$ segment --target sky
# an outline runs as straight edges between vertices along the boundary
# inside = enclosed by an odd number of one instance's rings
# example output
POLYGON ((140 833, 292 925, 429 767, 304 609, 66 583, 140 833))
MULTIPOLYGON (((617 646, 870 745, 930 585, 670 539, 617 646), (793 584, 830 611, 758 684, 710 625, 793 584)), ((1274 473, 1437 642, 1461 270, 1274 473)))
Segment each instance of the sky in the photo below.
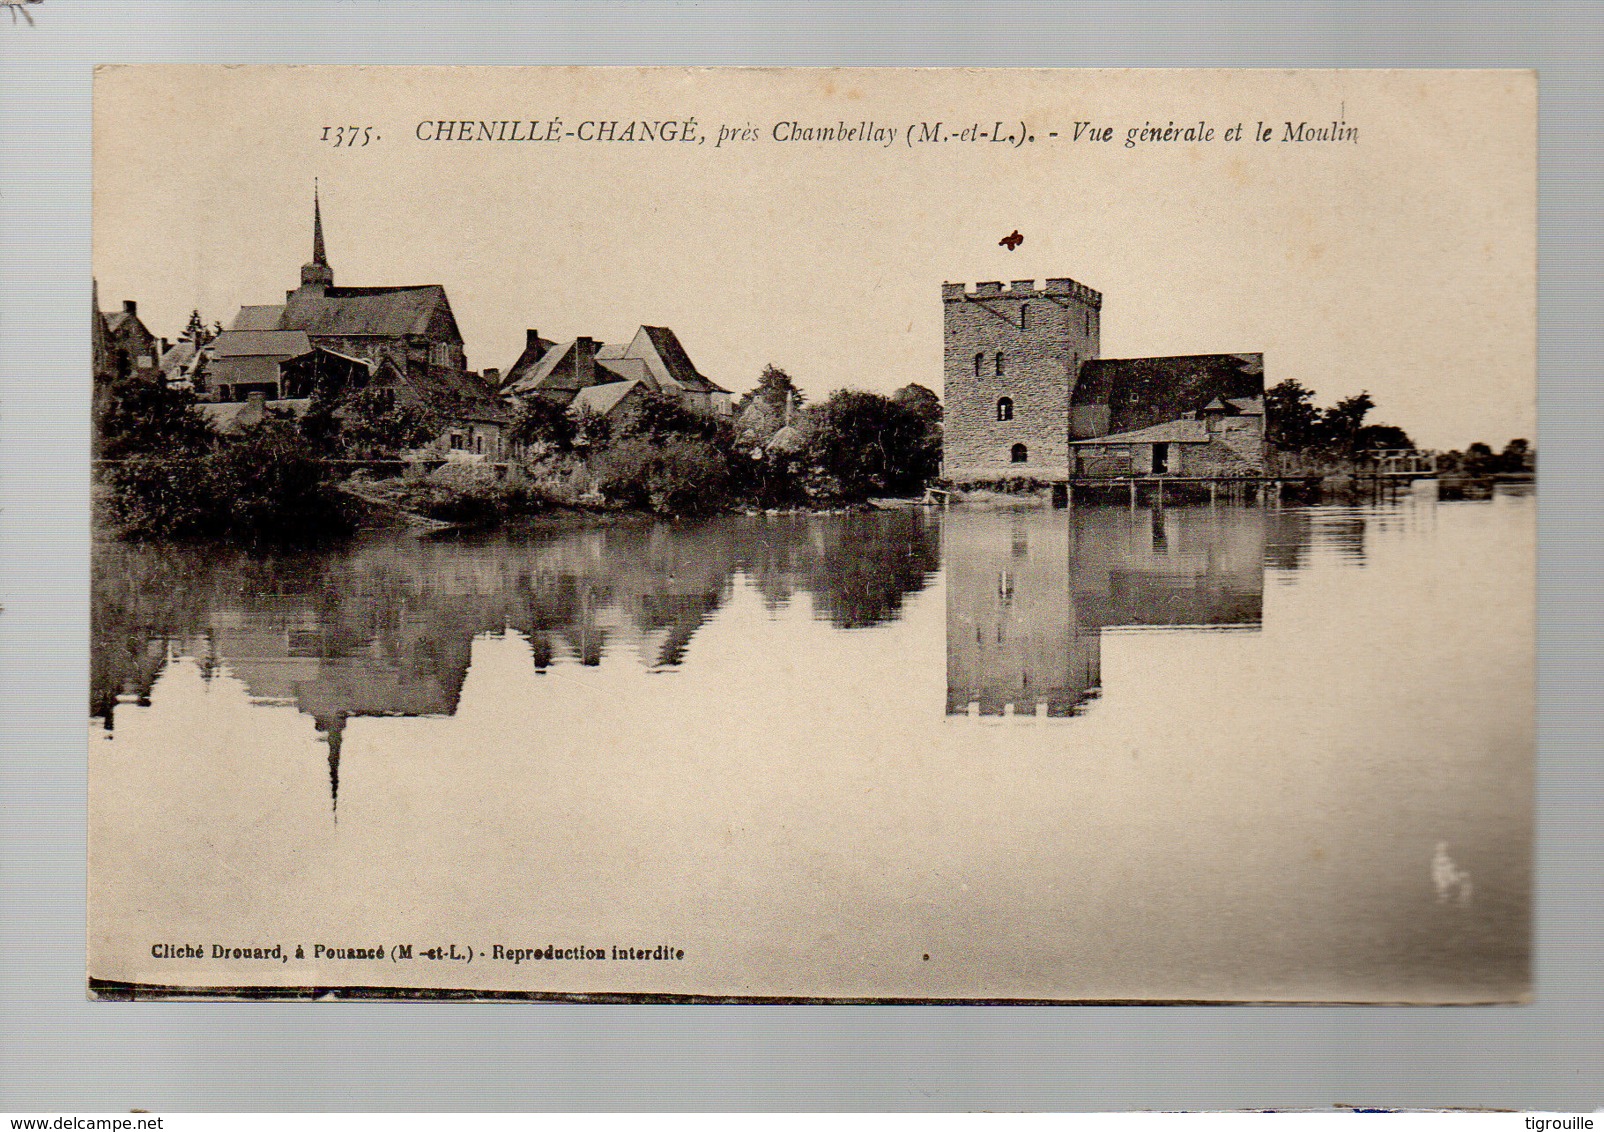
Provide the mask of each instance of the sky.
POLYGON ((740 394, 769 363, 782 367, 815 400, 842 386, 888 392, 913 381, 941 391, 942 283, 1071 277, 1103 293, 1102 356, 1262 352, 1269 384, 1295 377, 1325 404, 1366 389, 1378 403, 1371 420, 1402 425, 1420 445, 1442 449, 1535 436, 1535 85, 1524 72, 805 70, 154 66, 101 68, 95 77, 94 264, 103 310, 133 298, 152 332, 176 339, 193 309, 227 326, 241 305, 280 302, 310 255, 313 178, 317 180, 336 285, 444 284, 465 339, 470 368, 510 367, 531 327, 547 337, 627 341, 640 324, 672 326, 702 372, 740 394), (562 122, 559 142, 421 141, 419 124, 442 120, 562 122), (700 142, 585 142, 581 123, 693 119, 700 142), (1285 122, 1354 127, 1357 142, 1281 142, 1285 122), (1210 139, 1124 143, 1131 128, 1172 123, 1215 131, 1210 139), (876 141, 780 141, 791 132, 841 124, 875 134, 876 141), (367 145, 333 146, 336 126, 367 127, 367 145), (950 141, 913 144, 937 123, 950 141), (1012 252, 997 242, 1016 229, 1025 241, 1012 252), (719 143, 723 127, 749 137, 719 143), (1111 142, 1085 140, 1110 126, 1111 142))

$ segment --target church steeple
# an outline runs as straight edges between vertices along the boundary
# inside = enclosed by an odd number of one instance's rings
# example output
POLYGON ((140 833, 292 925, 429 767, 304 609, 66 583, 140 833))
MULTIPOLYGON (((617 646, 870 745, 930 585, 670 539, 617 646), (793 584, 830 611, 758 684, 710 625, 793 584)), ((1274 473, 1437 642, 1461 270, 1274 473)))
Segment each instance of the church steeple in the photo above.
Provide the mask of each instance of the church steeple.
POLYGON ((324 288, 333 285, 332 270, 327 261, 321 218, 318 188, 315 179, 314 186, 314 224, 312 261, 301 267, 301 287, 306 288, 311 287, 324 288))

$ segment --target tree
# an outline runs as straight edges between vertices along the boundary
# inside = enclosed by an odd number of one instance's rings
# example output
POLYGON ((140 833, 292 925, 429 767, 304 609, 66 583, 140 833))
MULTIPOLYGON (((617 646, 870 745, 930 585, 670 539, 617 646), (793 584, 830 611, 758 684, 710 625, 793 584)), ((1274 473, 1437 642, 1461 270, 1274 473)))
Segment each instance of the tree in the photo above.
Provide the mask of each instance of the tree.
POLYGON ((805 396, 786 372, 770 363, 764 367, 756 387, 742 397, 736 407, 737 413, 745 409, 754 399, 761 398, 777 412, 783 411, 788 395, 794 407, 801 407, 805 401, 805 396))
POLYGON ((687 407, 673 394, 653 389, 644 394, 618 430, 620 437, 641 437, 660 444, 674 437, 691 437, 712 441, 717 435, 720 425, 716 419, 687 407))
POLYGON ((576 422, 566 407, 549 398, 537 394, 521 399, 514 410, 510 427, 510 436, 515 443, 525 446, 544 445, 557 451, 567 451, 573 448, 576 431, 576 422))
POLYGON ((1268 439, 1278 447, 1292 451, 1303 451, 1314 446, 1317 440, 1321 413, 1313 404, 1314 393, 1296 380, 1288 378, 1265 392, 1265 402, 1268 439))
POLYGON ((837 484, 841 495, 858 499, 881 494, 906 494, 919 491, 939 468, 940 450, 939 438, 933 441, 925 418, 905 404, 875 393, 838 389, 815 414, 817 429, 812 446, 816 459, 837 484))
POLYGON ((119 459, 142 454, 153 454, 174 457, 197 455, 211 447, 217 439, 215 431, 197 407, 195 396, 191 390, 137 375, 125 374, 113 381, 96 428, 97 454, 100 458, 119 459))
POLYGON ((1509 473, 1517 473, 1527 471, 1535 461, 1535 453, 1532 449, 1528 440, 1524 438, 1515 438, 1508 442, 1498 458, 1499 471, 1509 473))
POLYGON ((192 313, 184 332, 183 337, 189 339, 198 347, 212 340, 216 337, 215 333, 206 326, 196 308, 192 313))
POLYGON ((340 419, 339 444, 348 455, 358 458, 392 458, 403 451, 424 446, 438 437, 443 430, 443 424, 432 412, 410 401, 399 398, 392 388, 371 385, 345 398, 337 415, 340 419))
POLYGON ((577 413, 572 414, 574 430, 571 445, 574 451, 582 455, 601 451, 607 448, 612 439, 612 423, 607 417, 588 407, 581 407, 577 413))
POLYGON ((1402 429, 1396 426, 1384 424, 1363 425, 1355 436, 1356 448, 1361 451, 1381 449, 1412 449, 1416 447, 1411 437, 1402 429))
POLYGON ((1365 417, 1375 404, 1366 390, 1343 399, 1321 413, 1320 427, 1321 437, 1326 446, 1350 455, 1354 454, 1358 448, 1358 438, 1365 417))

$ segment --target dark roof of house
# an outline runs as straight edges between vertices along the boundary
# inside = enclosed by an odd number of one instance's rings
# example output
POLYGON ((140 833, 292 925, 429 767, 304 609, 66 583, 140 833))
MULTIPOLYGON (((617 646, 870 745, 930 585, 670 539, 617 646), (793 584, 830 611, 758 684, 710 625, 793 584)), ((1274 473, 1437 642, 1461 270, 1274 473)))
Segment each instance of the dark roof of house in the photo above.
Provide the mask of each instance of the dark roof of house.
MULTIPOLYGON (((502 389, 512 392, 525 392, 538 388, 558 388, 548 380, 555 369, 577 347, 576 339, 565 343, 555 344, 545 350, 533 364, 525 366, 524 361, 533 352, 527 349, 502 384, 502 389)), ((563 388, 570 391, 578 387, 571 383, 563 388)))
POLYGON ((186 338, 181 339, 162 354, 159 360, 159 366, 163 372, 171 378, 184 372, 191 362, 195 360, 198 351, 194 341, 186 338))
POLYGON ((642 325, 641 329, 648 337, 654 349, 663 362, 671 378, 686 389, 699 392, 728 392, 699 373, 671 328, 642 325))
POLYGON ((502 377, 501 384, 502 389, 510 389, 513 385, 526 377, 538 366, 540 362, 556 345, 554 341, 538 337, 534 343, 528 344, 518 358, 502 377))
POLYGON ((406 287, 327 287, 320 292, 314 289, 303 289, 292 293, 284 305, 278 328, 285 330, 300 330, 313 335, 398 337, 425 333, 437 307, 449 304, 443 287, 438 284, 406 287))
POLYGON ((1264 391, 1263 354, 1209 354, 1165 357, 1091 360, 1082 365, 1072 400, 1073 406, 1108 405, 1109 413, 1108 430, 1113 433, 1128 432, 1177 419, 1189 412, 1199 411, 1212 399, 1261 398, 1264 391))
MULTIPOLYGON (((508 420, 507 410, 495 392, 482 377, 471 372, 414 360, 407 368, 402 379, 437 414, 451 420, 467 420, 502 424, 508 420)), ((392 377, 400 372, 393 362, 386 358, 380 369, 390 371, 392 377)))
POLYGON ((139 319, 137 314, 124 310, 118 310, 104 316, 109 331, 119 335, 137 329, 150 337, 150 332, 139 319))

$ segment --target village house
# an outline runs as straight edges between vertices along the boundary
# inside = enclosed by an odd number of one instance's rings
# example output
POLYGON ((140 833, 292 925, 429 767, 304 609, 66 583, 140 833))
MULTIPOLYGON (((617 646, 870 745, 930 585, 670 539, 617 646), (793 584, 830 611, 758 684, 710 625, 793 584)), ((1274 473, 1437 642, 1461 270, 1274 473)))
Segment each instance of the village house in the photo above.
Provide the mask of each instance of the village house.
POLYGON ((106 342, 112 368, 122 374, 143 370, 155 370, 164 345, 139 319, 136 300, 124 300, 120 310, 104 315, 106 342))
MULTIPOLYGON (((328 262, 318 196, 314 194, 313 259, 301 267, 299 288, 287 292, 284 304, 243 306, 229 328, 205 346, 206 363, 196 371, 197 393, 213 404, 273 403, 296 414, 304 411, 314 390, 319 388, 336 395, 374 383, 396 390, 398 398, 429 410, 443 425, 439 437, 416 454, 446 459, 501 459, 507 412, 487 380, 467 369, 464 344, 444 288, 438 284, 376 287, 338 287, 328 262)), ((211 415, 237 422, 254 411, 207 409, 211 415)))
POLYGON ((591 412, 615 422, 622 419, 652 393, 669 394, 687 408, 704 415, 727 416, 731 411, 731 394, 699 372, 671 328, 642 325, 627 345, 601 343, 589 336, 558 343, 541 337, 536 329, 526 330, 526 348, 507 372, 500 389, 511 400, 537 396, 549 399, 576 413, 591 412))
POLYGON ((1034 280, 977 283, 971 292, 963 283, 943 283, 945 346, 944 476, 959 483, 994 482, 1015 477, 1062 484, 1072 477, 1227 477, 1261 475, 1266 464, 1263 354, 1216 354, 1124 359, 1100 358, 1101 294, 1071 279, 1054 277, 1038 290, 1034 280))

